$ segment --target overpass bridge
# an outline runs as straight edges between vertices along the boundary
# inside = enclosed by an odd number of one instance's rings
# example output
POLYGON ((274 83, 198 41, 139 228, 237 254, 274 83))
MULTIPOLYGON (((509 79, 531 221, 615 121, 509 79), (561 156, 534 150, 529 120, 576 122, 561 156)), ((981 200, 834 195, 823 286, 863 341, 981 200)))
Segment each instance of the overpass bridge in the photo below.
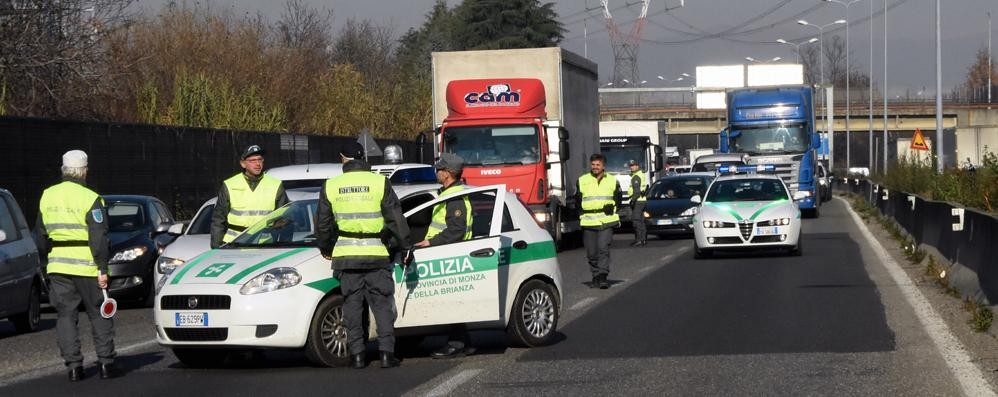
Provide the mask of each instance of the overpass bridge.
MULTIPOLYGON (((718 148, 718 133, 727 123, 724 109, 696 109, 694 90, 662 92, 656 89, 601 89, 601 120, 628 120, 661 121, 666 143, 662 146, 677 147, 681 162, 690 148, 718 148)), ((998 152, 998 103, 992 105, 952 102, 944 102, 943 111, 944 143, 948 165, 953 166, 968 159, 975 164, 980 164, 982 155, 987 151, 998 152)), ((889 161, 908 154, 908 147, 916 129, 920 129, 929 141, 935 139, 936 120, 934 102, 916 100, 896 99, 889 102, 887 122, 889 161)), ((869 137, 870 121, 867 101, 853 101, 850 111, 850 130, 849 147, 852 167, 867 166, 869 162, 869 137)), ((835 102, 833 110, 833 124, 836 168, 844 168, 846 164, 846 138, 845 103, 835 102)), ((879 157, 883 152, 882 139, 884 127, 882 101, 874 98, 873 125, 874 164, 881 164, 879 157)), ((827 132, 826 108, 818 105, 816 127, 819 132, 827 132)), ((866 99, 866 91, 853 93, 852 97, 866 99)))

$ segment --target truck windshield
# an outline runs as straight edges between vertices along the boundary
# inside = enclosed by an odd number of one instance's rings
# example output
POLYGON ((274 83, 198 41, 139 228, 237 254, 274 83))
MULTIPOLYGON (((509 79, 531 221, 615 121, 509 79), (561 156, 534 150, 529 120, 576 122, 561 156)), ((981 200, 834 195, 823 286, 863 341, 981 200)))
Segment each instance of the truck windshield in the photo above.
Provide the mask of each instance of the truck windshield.
POLYGON ((628 165, 629 160, 636 160, 640 165, 640 170, 647 170, 646 163, 645 149, 640 146, 607 146, 601 148, 601 153, 605 156, 606 160, 605 167, 606 171, 613 173, 630 173, 628 165))
POLYGON ((776 154, 799 153, 806 151, 810 146, 809 138, 806 128, 802 125, 790 125, 786 126, 770 126, 758 128, 746 128, 732 131, 731 144, 734 152, 753 154, 776 154))
POLYGON ((460 155, 467 165, 533 164, 540 161, 538 132, 535 125, 508 125, 506 126, 490 126, 456 127, 444 129, 444 151, 460 155))

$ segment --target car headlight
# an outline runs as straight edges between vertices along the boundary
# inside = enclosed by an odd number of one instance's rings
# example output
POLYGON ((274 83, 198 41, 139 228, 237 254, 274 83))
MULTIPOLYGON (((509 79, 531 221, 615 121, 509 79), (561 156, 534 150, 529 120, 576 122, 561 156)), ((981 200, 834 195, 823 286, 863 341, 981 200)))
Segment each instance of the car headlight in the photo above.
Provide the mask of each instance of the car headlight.
POLYGON ((681 213, 680 216, 683 217, 696 215, 698 212, 698 208, 697 206, 693 206, 681 213))
POLYGON ((129 262, 134 260, 140 257, 147 251, 147 247, 143 246, 138 246, 119 251, 113 255, 109 262, 112 263, 120 263, 129 262))
POLYGON ((247 295, 269 292, 291 287, 300 283, 301 277, 299 273, 293 268, 282 267, 269 270, 266 272, 255 277, 244 284, 240 290, 240 294, 247 295))
POLYGON ((643 211, 643 217, 646 218, 650 218, 653 216, 647 211, 643 211))
POLYGON ((542 223, 546 223, 548 222, 550 218, 550 214, 548 213, 541 213, 537 212, 539 213, 534 213, 534 217, 537 222, 542 223))
POLYGON ((766 221, 760 222, 759 223, 760 226, 778 226, 789 225, 792 219, 788 218, 777 218, 779 219, 774 219, 766 221))
POLYGON ((161 256, 157 259, 156 269, 162 274, 169 275, 178 268, 184 265, 186 261, 180 259, 161 256))
POLYGON ((718 228, 722 227, 723 222, 717 221, 703 221, 703 227, 708 228, 718 228))

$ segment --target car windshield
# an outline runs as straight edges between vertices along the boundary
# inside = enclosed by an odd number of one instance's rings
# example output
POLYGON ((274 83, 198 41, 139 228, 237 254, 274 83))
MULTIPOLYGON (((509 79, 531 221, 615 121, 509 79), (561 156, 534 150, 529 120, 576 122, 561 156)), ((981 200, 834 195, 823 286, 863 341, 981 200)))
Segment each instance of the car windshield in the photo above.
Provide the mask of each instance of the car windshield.
POLYGON ((540 161, 539 150, 539 141, 537 129, 534 125, 510 125, 508 126, 492 126, 458 127, 448 128, 444 130, 445 151, 459 155, 464 159, 466 165, 534 164, 540 161))
POLYGON ((606 159, 605 166, 606 171, 613 173, 629 173, 630 169, 628 165, 629 160, 635 160, 640 163, 641 170, 646 170, 645 148, 638 146, 605 146, 600 149, 606 159))
POLYGON ((142 209, 142 204, 133 202, 111 202, 107 208, 108 216, 108 222, 109 232, 128 232, 137 230, 144 226, 145 222, 142 209))
POLYGON ((776 154, 799 153, 806 151, 811 146, 808 135, 804 125, 790 125, 786 126, 771 126, 756 128, 747 128, 733 131, 731 141, 733 151, 751 154, 776 154))
POLYGON ((293 202, 272 212, 263 219, 248 228, 246 232, 235 238, 232 243, 226 245, 225 248, 259 247, 288 247, 315 246, 314 221, 318 200, 313 199, 293 202))
POLYGON ((202 234, 210 234, 211 220, 215 204, 213 203, 205 206, 201 212, 197 214, 190 224, 187 234, 191 235, 202 234))
POLYGON ((735 179, 731 180, 719 181, 711 185, 706 197, 706 202, 725 202, 748 201, 765 201, 788 200, 788 195, 782 181, 774 179, 735 179))
POLYGON ((710 180, 709 178, 666 178, 656 182, 649 188, 648 199, 688 199, 695 195, 700 195, 705 192, 710 180))
POLYGON ((709 162, 697 163, 692 166, 692 172, 715 172, 719 167, 727 165, 742 165, 745 163, 741 161, 720 161, 716 162, 709 162))

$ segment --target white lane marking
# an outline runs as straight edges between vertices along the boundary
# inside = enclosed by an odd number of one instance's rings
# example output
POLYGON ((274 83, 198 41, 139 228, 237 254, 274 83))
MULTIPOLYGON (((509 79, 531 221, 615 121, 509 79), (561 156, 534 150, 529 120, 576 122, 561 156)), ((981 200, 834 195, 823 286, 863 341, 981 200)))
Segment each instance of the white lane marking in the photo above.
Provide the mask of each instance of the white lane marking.
MULTIPOLYGON (((49 360, 36 367, 9 378, 4 379, 0 379, 0 387, 3 387, 26 381, 43 377, 58 373, 66 368, 61 360, 49 360)), ((150 340, 125 346, 125 347, 115 349, 118 355, 146 348, 157 344, 156 340, 150 340)))
POLYGON ((914 310, 916 315, 962 388, 963 393, 968 396, 996 396, 995 392, 991 388, 980 369, 974 364, 961 343, 950 331, 947 325, 940 317, 901 267, 891 256, 887 254, 886 250, 872 234, 858 215, 844 199, 836 198, 844 203, 854 222, 873 248, 879 260, 887 270, 909 304, 914 310))
POLYGON ((450 378, 431 390, 426 396, 443 396, 451 394, 456 388, 478 375, 483 369, 467 369, 462 371, 450 378))
POLYGON ((683 255, 685 252, 689 251, 690 247, 685 245, 684 247, 677 249, 674 253, 664 256, 660 258, 660 262, 666 263, 675 260, 679 256, 683 255))
POLYGON ((637 271, 641 273, 646 272, 652 269, 654 267, 652 266, 646 266, 641 268, 637 271))
POLYGON ((579 301, 570 307, 569 310, 575 311, 583 308, 587 306, 593 302, 597 300, 597 298, 593 297, 587 297, 579 301))

